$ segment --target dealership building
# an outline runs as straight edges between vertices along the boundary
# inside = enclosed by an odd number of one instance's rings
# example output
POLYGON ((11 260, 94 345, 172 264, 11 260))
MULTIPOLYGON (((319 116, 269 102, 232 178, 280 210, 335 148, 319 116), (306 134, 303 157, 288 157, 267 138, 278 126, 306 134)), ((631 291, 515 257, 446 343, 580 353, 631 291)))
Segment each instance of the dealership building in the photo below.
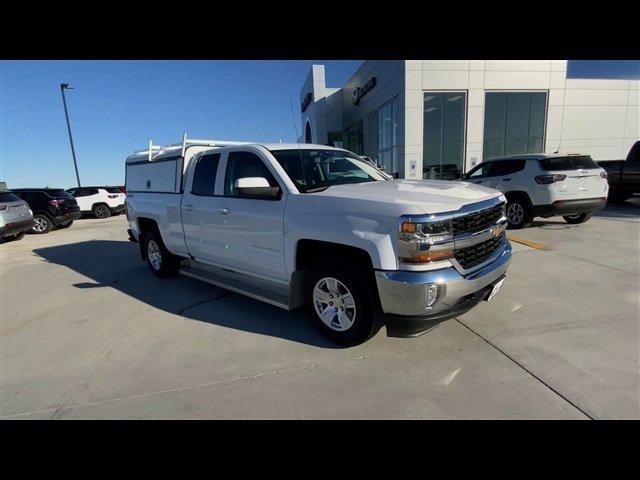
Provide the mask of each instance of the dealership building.
POLYGON ((640 80, 567 78, 567 60, 511 61, 478 60, 372 60, 364 62, 341 89, 326 86, 324 65, 313 65, 300 92, 302 128, 301 142, 339 146, 374 159, 399 178, 450 178, 489 158, 512 154, 549 152, 590 154, 596 160, 624 159, 633 143, 640 138, 639 111, 640 80))

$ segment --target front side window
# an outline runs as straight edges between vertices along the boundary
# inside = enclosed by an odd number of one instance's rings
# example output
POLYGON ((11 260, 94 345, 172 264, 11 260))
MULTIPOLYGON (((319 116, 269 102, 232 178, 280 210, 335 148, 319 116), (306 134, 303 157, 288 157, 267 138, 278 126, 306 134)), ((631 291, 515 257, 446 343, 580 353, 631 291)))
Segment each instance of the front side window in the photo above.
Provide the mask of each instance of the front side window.
POLYGON ((467 174, 468 178, 472 178, 473 179, 487 177, 492 164, 490 163, 483 163, 473 169, 467 174))
MULTIPOLYGON (((244 195, 235 187, 236 180, 243 178, 256 177, 266 179, 272 189, 280 186, 263 161, 255 153, 239 151, 241 152, 230 152, 228 156, 225 179, 224 196, 243 197, 248 197, 244 195)), ((250 197, 255 198, 255 196, 250 197)))
POLYGON ((275 150, 271 152, 301 193, 311 193, 323 190, 334 185, 359 183, 386 180, 384 176, 378 169, 350 152, 339 150, 275 150))
POLYGON ((485 100, 483 158, 487 159, 496 157, 530 153, 538 153, 543 151, 544 134, 547 99, 547 92, 486 92, 485 100))
POLYGON ((492 162, 492 166, 489 172, 489 176, 500 176, 509 175, 515 173, 524 169, 525 163, 527 161, 519 159, 521 160, 510 160, 498 161, 492 162))
POLYGON ((216 176, 220 158, 220 153, 215 154, 204 155, 199 158, 195 167, 193 183, 191 193, 195 195, 204 196, 214 196, 214 191, 216 176))

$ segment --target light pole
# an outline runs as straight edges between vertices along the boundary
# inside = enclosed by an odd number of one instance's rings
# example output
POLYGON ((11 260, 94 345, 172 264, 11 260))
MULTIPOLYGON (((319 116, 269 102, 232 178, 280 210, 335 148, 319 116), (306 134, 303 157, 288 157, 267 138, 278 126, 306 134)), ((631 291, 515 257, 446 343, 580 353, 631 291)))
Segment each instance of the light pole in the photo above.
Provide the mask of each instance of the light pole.
POLYGON ((71 130, 69 118, 66 101, 65 94, 65 89, 74 89, 68 83, 63 83, 60 85, 67 125, 73 159, 77 181, 78 189, 81 189, 81 184, 77 164, 74 145, 71 130))

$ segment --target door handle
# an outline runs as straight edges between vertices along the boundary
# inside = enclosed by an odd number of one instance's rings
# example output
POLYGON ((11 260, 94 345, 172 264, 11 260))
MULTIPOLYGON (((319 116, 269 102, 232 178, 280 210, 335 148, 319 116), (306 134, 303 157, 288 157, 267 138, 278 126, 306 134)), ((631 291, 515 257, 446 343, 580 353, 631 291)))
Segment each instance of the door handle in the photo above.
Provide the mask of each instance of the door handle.
POLYGON ((224 215, 230 214, 231 213, 229 209, 225 207, 217 209, 217 213, 224 215))
POLYGON ((502 181, 511 181, 511 178, 503 178, 502 181))

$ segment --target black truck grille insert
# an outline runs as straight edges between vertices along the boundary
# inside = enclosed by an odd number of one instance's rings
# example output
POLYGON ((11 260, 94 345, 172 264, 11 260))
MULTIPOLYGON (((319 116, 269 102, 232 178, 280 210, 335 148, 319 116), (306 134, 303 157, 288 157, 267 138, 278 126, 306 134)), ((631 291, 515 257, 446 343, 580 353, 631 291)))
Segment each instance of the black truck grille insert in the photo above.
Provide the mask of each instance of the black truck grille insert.
POLYGON ((502 210, 504 203, 502 203, 492 207, 460 217, 452 219, 452 232, 454 237, 468 233, 475 233, 487 229, 496 223, 502 216, 502 210))
POLYGON ((496 251, 500 244, 504 235, 503 233, 500 237, 490 239, 480 243, 464 248, 454 250, 454 255, 459 264, 465 269, 473 268, 486 260, 490 255, 496 251))

